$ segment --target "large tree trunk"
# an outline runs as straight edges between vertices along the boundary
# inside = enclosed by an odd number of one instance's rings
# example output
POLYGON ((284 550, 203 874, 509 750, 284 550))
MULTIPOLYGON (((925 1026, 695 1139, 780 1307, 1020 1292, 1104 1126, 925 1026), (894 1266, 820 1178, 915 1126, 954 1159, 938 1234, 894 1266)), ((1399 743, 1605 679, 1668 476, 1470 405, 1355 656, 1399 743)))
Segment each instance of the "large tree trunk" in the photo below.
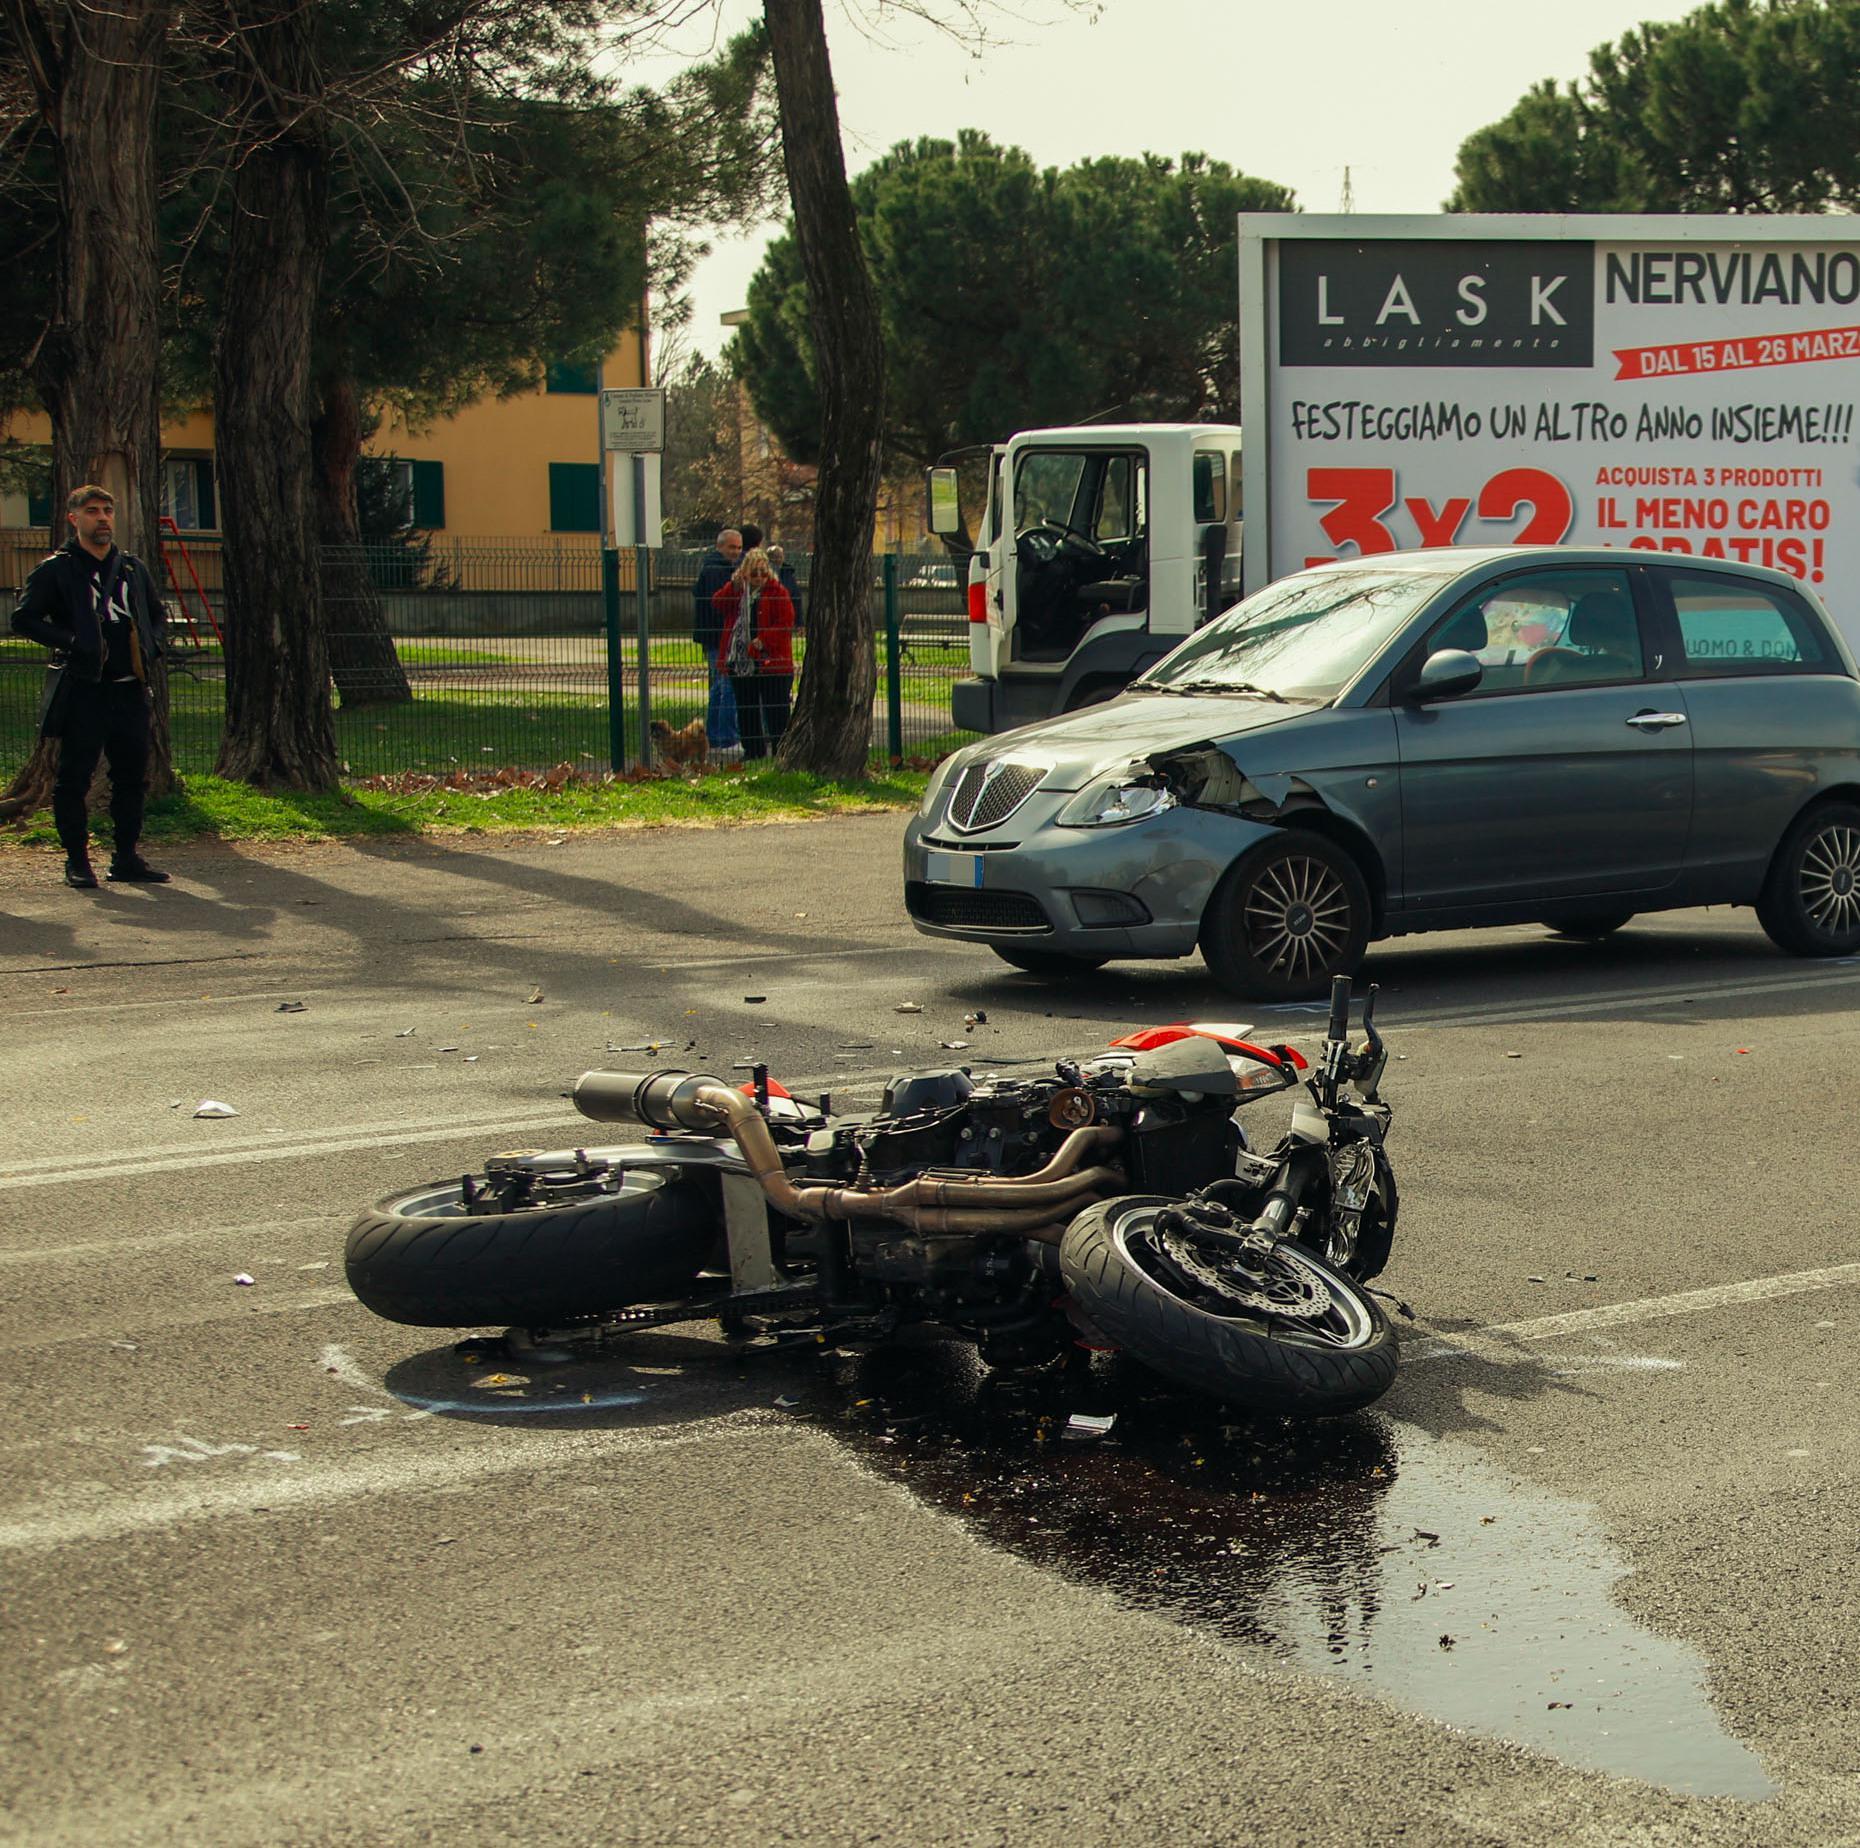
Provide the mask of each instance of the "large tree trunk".
MULTIPOLYGON (((142 557, 159 581, 159 281, 154 126, 170 7, 162 0, 89 0, 88 4, 43 4, 38 0, 0 0, 0 11, 54 141, 59 197, 58 273, 54 313, 36 355, 33 377, 53 425, 53 508, 79 483, 98 482, 116 498, 118 545, 142 557)), ((49 800, 58 746, 42 741, 0 801, 0 819, 31 813, 49 800)), ((166 675, 158 669, 151 675, 155 703, 149 787, 158 796, 174 789, 166 675)), ((60 512, 54 516, 57 541, 69 536, 60 512)))
POLYGON ((324 376, 311 429, 322 574, 322 591, 332 675, 344 707, 409 701, 413 693, 394 646, 379 593, 370 573, 359 527, 355 477, 364 429, 360 402, 353 378, 340 374, 324 376))
POLYGON ((778 751, 782 765, 840 777, 864 776, 869 758, 876 670, 873 612, 872 540, 881 466, 884 372, 878 307, 861 248, 846 175, 820 0, 765 0, 796 239, 803 265, 822 414, 821 456, 814 514, 814 556, 805 662, 791 723, 778 751))
POLYGON ((312 327, 327 238, 327 148, 315 105, 314 11, 297 0, 246 0, 231 7, 241 58, 231 97, 244 148, 233 182, 227 286, 215 354, 215 421, 222 500, 226 602, 226 726, 218 763, 219 774, 258 785, 330 790, 340 778, 317 557, 317 528, 310 435, 312 327))

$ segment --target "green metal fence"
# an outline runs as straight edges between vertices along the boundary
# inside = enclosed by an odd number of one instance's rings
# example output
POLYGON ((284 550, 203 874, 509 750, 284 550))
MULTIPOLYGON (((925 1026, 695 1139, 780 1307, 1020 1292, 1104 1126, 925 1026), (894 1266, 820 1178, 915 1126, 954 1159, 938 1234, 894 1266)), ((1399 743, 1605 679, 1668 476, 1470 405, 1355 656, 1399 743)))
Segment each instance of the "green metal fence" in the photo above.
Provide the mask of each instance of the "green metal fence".
MULTIPOLYGON (((351 777, 560 766, 592 771, 640 766, 652 753, 649 717, 677 730, 704 718, 710 677, 693 632, 693 587, 703 553, 639 549, 608 553, 569 542, 436 537, 424 542, 325 551, 323 585, 334 676, 332 703, 345 769, 351 777)), ((949 683, 968 671, 968 634, 961 574, 945 560, 890 554, 873 560, 872 587, 878 680, 872 711, 874 759, 939 756, 969 736, 952 729, 949 683)), ((171 648, 171 722, 176 765, 185 775, 212 769, 224 717, 224 632, 239 619, 224 597, 217 540, 188 540, 163 559, 171 648)), ((30 751, 46 651, 9 634, 0 640, 0 773, 10 774, 30 751)), ((0 592, 9 603, 43 549, 42 535, 0 532, 0 592)), ((804 675, 810 558, 791 555, 801 590, 796 669, 804 675)))

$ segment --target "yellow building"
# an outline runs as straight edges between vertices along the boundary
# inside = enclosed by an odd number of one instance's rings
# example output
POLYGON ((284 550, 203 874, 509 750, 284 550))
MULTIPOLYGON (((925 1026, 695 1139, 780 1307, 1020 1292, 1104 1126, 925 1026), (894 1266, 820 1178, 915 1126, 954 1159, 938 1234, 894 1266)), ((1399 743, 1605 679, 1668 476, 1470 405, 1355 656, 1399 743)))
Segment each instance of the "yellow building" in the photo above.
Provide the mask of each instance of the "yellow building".
MULTIPOLYGON (((454 415, 414 428, 392 413, 384 418, 368 452, 395 458, 411 490, 415 526, 448 536, 559 539, 577 548, 599 546, 604 501, 612 486, 599 451, 598 395, 601 388, 647 384, 645 342, 629 330, 601 365, 550 367, 546 388, 507 399, 482 398, 454 415)), ((162 508, 183 536, 218 533, 219 496, 211 411, 203 410, 163 421, 162 508)), ((19 494, 0 495, 0 528, 48 527, 52 510, 19 494)), ((48 447, 49 419, 34 411, 0 422, 0 436, 48 447)), ((630 540, 632 481, 626 458, 620 458, 620 538, 630 540)), ((646 534, 658 532, 658 457, 648 457, 646 534)))

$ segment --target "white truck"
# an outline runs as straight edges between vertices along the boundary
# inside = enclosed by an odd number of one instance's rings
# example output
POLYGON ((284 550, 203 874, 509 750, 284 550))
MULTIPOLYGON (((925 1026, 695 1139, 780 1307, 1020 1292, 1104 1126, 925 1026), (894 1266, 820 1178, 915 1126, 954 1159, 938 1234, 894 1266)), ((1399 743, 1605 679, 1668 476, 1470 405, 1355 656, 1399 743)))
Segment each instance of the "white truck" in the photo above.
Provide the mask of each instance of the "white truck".
MULTIPOLYGON (((986 500, 969 565, 968 598, 971 673, 952 688, 952 717, 960 728, 993 733, 1106 699, 1239 596, 1241 555, 1241 431, 1232 425, 1158 423, 1061 427, 1020 432, 990 451, 986 500)), ((929 521, 932 531, 952 540, 963 531, 956 468, 930 470, 929 521)))

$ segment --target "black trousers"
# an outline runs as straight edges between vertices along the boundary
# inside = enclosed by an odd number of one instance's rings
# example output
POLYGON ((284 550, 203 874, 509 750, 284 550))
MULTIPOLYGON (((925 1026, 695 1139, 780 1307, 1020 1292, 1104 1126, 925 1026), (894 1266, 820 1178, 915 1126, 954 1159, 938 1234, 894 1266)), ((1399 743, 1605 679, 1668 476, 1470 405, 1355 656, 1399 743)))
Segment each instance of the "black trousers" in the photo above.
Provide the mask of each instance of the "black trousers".
POLYGON ((788 723, 793 674, 749 674, 733 676, 737 718, 745 762, 770 755, 779 743, 788 723))
POLYGON ((76 684, 69 686, 52 806, 58 836, 67 856, 87 855, 89 838, 88 791, 101 756, 108 762, 111 786, 110 808, 117 856, 129 854, 139 842, 143 822, 150 741, 150 715, 147 691, 140 681, 76 684))

